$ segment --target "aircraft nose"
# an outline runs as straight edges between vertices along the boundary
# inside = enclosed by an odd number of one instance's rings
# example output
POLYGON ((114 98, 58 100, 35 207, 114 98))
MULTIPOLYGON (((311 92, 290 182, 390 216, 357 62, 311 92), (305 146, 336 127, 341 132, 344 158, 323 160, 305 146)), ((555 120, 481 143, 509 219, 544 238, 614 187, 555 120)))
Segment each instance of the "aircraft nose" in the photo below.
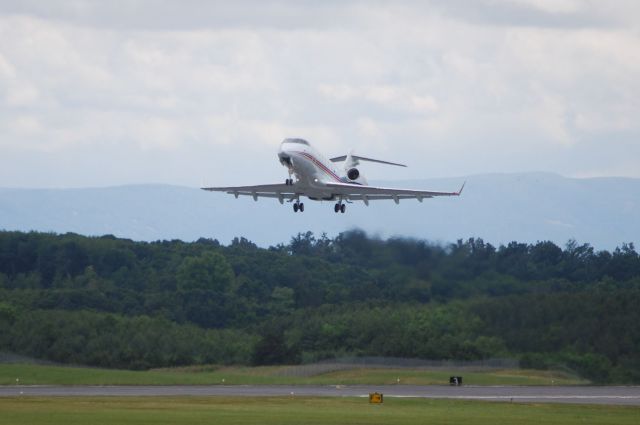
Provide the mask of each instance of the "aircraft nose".
POLYGON ((278 152, 280 154, 286 154, 288 151, 289 145, 286 139, 280 144, 280 146, 278 152))
POLYGON ((287 151, 285 144, 287 144, 285 140, 284 142, 282 142, 278 151, 278 156, 281 164, 285 165, 289 165, 291 164, 291 160, 290 156, 287 151))

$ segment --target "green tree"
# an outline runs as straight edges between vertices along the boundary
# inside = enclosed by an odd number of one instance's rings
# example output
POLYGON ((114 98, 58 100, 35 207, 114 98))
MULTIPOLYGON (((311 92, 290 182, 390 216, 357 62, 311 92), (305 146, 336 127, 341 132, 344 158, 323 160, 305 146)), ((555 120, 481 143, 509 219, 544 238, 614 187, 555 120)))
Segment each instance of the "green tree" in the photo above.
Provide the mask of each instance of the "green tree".
POLYGON ((234 278, 234 272, 227 260, 221 253, 213 251, 207 251, 196 257, 186 257, 178 269, 177 274, 178 289, 185 290, 191 290, 195 289, 208 290, 220 293, 224 293, 230 288, 234 278))
POLYGON ((272 314, 279 315, 277 316, 286 315, 292 313, 294 304, 294 290, 290 288, 278 286, 272 292, 270 298, 269 308, 272 314))

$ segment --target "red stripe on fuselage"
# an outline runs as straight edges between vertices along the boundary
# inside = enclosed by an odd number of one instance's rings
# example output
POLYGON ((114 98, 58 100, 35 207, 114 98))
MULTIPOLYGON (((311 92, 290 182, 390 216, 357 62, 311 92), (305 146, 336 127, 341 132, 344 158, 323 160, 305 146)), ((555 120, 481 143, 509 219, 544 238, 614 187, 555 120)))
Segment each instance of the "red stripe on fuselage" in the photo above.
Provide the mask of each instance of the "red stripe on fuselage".
POLYGON ((309 159, 326 173, 332 177, 338 182, 342 182, 338 176, 320 161, 311 155, 306 152, 298 151, 294 153, 298 153, 304 156, 309 159))

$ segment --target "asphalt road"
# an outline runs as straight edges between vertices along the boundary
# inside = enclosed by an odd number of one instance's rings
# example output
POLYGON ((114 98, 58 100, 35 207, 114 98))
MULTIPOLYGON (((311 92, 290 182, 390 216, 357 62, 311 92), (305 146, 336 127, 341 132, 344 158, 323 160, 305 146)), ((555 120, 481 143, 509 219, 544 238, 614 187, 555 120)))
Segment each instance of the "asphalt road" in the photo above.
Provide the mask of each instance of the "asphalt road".
POLYGON ((631 405, 640 406, 640 386, 608 386, 604 387, 590 386, 464 386, 460 387, 442 386, 383 385, 324 386, 316 385, 265 385, 261 386, 239 385, 228 386, 220 385, 210 386, 0 386, 0 397, 19 396, 195 396, 301 396, 339 397, 366 396, 371 392, 381 392, 386 397, 403 397, 482 400, 510 402, 541 403, 567 403, 631 405))

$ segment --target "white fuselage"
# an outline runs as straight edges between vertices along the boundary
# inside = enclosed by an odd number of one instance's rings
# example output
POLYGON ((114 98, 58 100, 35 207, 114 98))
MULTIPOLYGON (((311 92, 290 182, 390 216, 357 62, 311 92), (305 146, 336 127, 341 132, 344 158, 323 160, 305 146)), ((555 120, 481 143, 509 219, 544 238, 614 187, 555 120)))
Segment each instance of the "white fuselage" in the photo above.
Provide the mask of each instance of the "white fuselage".
POLYGON ((307 142, 301 139, 285 139, 281 145, 278 154, 281 164, 285 166, 289 169, 290 174, 294 174, 298 180, 296 184, 305 189, 306 195, 312 199, 334 199, 330 189, 326 188, 326 183, 344 183, 346 180, 334 167, 332 162, 328 160, 315 149, 307 142))

